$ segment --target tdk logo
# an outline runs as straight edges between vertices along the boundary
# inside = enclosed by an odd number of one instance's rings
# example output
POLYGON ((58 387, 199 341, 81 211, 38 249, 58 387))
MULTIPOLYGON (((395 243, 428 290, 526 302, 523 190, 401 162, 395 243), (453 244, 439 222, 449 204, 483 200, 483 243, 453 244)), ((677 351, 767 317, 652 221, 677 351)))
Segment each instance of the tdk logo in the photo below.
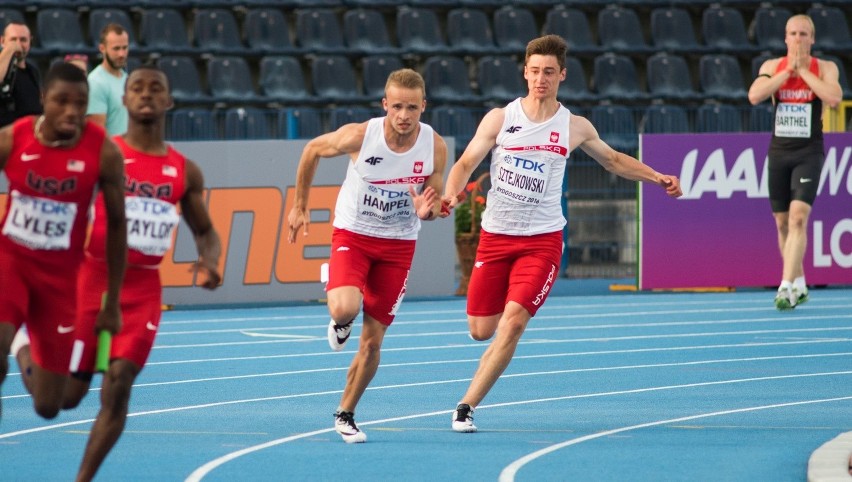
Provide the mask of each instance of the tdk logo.
POLYGON ((371 157, 370 157, 363 162, 365 162, 373 166, 374 166, 379 163, 384 158, 373 156, 371 157))
POLYGON ((522 127, 520 126, 510 126, 506 131, 506 132, 511 133, 515 133, 520 130, 521 130, 522 127))
POLYGON ((519 167, 525 170, 530 170, 539 172, 544 173, 544 163, 521 158, 515 157, 514 162, 515 167, 519 167))

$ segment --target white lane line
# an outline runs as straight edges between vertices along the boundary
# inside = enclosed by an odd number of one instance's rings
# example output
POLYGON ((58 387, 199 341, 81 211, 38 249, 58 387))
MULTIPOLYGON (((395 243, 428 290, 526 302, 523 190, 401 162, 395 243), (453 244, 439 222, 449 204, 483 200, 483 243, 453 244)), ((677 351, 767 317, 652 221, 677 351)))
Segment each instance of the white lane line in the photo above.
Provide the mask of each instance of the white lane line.
MULTIPOLYGON (((618 395, 696 387, 738 383, 821 376, 852 375, 852 371, 845 371, 841 372, 833 372, 750 378, 655 387, 598 393, 575 395, 528 400, 486 405, 480 405, 477 409, 513 406, 544 402, 618 395)), ((333 428, 303 433, 244 448, 214 459, 199 467, 187 477, 186 482, 198 482, 215 469, 239 457, 271 447, 292 441, 324 433, 333 432, 333 428)), ((422 418, 451 413, 452 409, 443 411, 431 412, 365 422, 358 422, 360 426, 388 423, 408 419, 422 418)), ((673 421, 680 421, 680 419, 673 419, 673 421)))
POLYGON ((254 337, 281 338, 287 339, 291 339, 312 340, 321 339, 325 340, 327 338, 325 336, 321 337, 317 336, 303 335, 281 334, 259 333, 251 331, 245 331, 241 330, 240 333, 247 336, 254 337))
MULTIPOLYGON (((649 353, 683 351, 710 350, 733 348, 744 348, 767 347, 798 345, 814 345, 834 343, 847 343, 852 342, 852 338, 802 338, 794 341, 704 345, 611 350, 554 353, 531 355, 515 355, 514 360, 546 358, 633 354, 638 353, 649 353)), ((223 362, 267 360, 325 356, 338 356, 348 354, 353 352, 344 352, 332 353, 325 351, 312 353, 233 357, 163 361, 146 363, 146 367, 156 366, 223 362)), ((482 344, 475 343, 466 345, 438 346, 410 348, 383 348, 383 352, 401 352, 431 350, 465 348, 483 348, 482 344)), ((551 343, 561 343, 561 341, 547 340, 520 341, 519 345, 551 343)), ((443 361, 427 362, 410 362, 410 364, 453 363, 451 359, 448 363, 443 361)), ((7 376, 20 376, 20 372, 10 372, 7 376)))
MULTIPOLYGON (((553 340, 553 342, 571 343, 613 341, 637 340, 721 336, 760 335, 790 333, 812 333, 852 331, 852 327, 848 326, 839 327, 818 327, 769 330, 753 330, 667 334, 621 336, 606 336, 579 338, 564 340, 553 340)), ((160 350, 233 346, 314 341, 314 339, 284 339, 278 340, 223 342, 194 344, 160 345, 154 346, 152 350, 160 350)), ((468 336, 468 330, 456 331, 421 333, 391 334, 386 335, 384 339, 395 338, 401 338, 447 336, 468 336)), ((528 327, 524 333, 539 332, 551 333, 577 329, 573 327, 528 327)), ((800 320, 829 318, 834 320, 841 319, 852 319, 852 315, 839 315, 835 316, 798 318, 800 320)), ((774 317, 767 320, 778 321, 774 317)))
POLYGON ((600 432, 572 439, 561 443, 555 444, 531 453, 512 462, 502 470, 498 478, 498 482, 514 482, 517 472, 523 467, 534 460, 563 448, 599 438, 634 430, 698 419, 748 412, 830 402, 852 400, 852 396, 817 399, 775 404, 719 411, 688 416, 634 425, 600 432))
MULTIPOLYGON (((613 324, 590 324, 553 328, 537 328, 539 330, 545 329, 572 330, 636 328, 652 327, 688 326, 758 323, 797 322, 804 320, 833 320, 851 317, 847 315, 813 315, 809 316, 795 316, 780 318, 776 316, 760 318, 738 318, 721 320, 717 319, 668 322, 621 323, 613 324)), ((233 333, 239 333, 243 331, 256 331, 325 330, 325 325, 310 324, 291 326, 261 327, 220 329, 205 329, 174 331, 160 330, 157 337, 206 334, 233 333)), ((535 320, 539 322, 545 320, 599 319, 604 318, 624 318, 625 314, 621 311, 611 313, 543 315, 536 316, 535 320)), ((630 316, 642 316, 716 312, 721 313, 751 311, 766 312, 765 307, 753 310, 733 309, 706 310, 702 309, 687 311, 682 310, 661 312, 631 312, 630 316)), ((467 319, 460 317, 451 319, 414 321, 394 321, 394 327, 406 326, 447 324, 454 324, 467 325, 467 319)), ((387 336, 414 336, 403 334, 392 334, 387 336)), ((204 325, 204 321, 192 322, 196 325, 204 325)), ((416 336, 431 335, 428 333, 423 333, 416 336)), ((819 307, 826 309, 838 307, 819 307)), ((531 326, 527 331, 536 328, 531 326)), ((436 334, 444 334, 447 332, 439 332, 436 334)), ((327 315, 322 319, 328 319, 327 315)))

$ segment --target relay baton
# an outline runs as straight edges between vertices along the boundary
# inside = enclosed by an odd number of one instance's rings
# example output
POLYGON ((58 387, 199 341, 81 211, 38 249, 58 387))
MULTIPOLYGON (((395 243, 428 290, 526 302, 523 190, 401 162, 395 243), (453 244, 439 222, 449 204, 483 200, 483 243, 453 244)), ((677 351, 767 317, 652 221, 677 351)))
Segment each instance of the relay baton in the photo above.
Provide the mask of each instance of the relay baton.
MULTIPOLYGON (((111 348, 111 339, 112 337, 110 332, 106 330, 100 330, 98 334, 97 350, 95 368, 97 372, 102 373, 106 372, 108 368, 111 348)), ((101 309, 105 306, 107 295, 105 292, 102 297, 101 309)))

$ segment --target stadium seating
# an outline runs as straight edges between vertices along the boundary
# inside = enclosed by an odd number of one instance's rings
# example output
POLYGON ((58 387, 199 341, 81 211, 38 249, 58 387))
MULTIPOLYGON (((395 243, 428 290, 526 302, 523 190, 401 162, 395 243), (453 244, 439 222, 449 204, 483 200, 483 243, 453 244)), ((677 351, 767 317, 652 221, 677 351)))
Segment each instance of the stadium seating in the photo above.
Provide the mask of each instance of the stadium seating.
POLYGON ((505 103, 527 94, 527 89, 522 72, 517 62, 508 56, 487 56, 480 58, 477 62, 477 75, 479 87, 483 100, 501 103, 505 103))
POLYGON ((309 107, 296 107, 294 108, 279 109, 277 116, 277 133, 276 137, 282 139, 309 139, 318 136, 324 132, 324 128, 320 112, 317 108, 309 107))
POLYGON ((627 101, 633 101, 647 98, 646 93, 641 90, 635 65, 631 59, 624 55, 612 53, 606 53, 595 58, 593 78, 596 92, 602 97, 627 101))
POLYGON ((360 92, 354 69, 350 61, 344 56, 336 55, 315 56, 311 66, 311 75, 314 94, 329 103, 350 103, 367 102, 375 99, 369 99, 360 92))
POLYGON ((193 50, 190 46, 184 19, 178 10, 167 8, 154 8, 141 11, 141 18, 139 40, 140 44, 149 50, 158 50, 173 55, 188 53, 193 50))
POLYGON ((601 44, 606 50, 622 52, 646 52, 650 50, 642 34, 643 30, 637 14, 633 9, 611 5, 599 11, 598 16, 598 33, 601 44))
POLYGON ((178 108, 168 113, 167 118, 167 139, 174 141, 187 140, 210 140, 218 138, 218 134, 212 114, 209 110, 201 108, 178 108))
POLYGON ((195 103, 210 100, 206 90, 202 88, 199 72, 193 58, 186 56, 164 56, 158 59, 157 64, 165 73, 170 83, 173 98, 177 102, 195 103))
POLYGON ((218 54, 235 54, 244 50, 236 20, 230 10, 219 8, 200 9, 195 13, 194 22, 194 39, 195 45, 200 51, 218 54))
POLYGON ((136 42, 136 36, 134 32, 134 27, 129 15, 125 10, 113 8, 95 8, 90 11, 89 16, 89 40, 91 45, 95 47, 99 45, 101 31, 107 24, 116 23, 122 26, 128 34, 129 44, 131 51, 137 47, 136 42))
POLYGON ((676 53, 698 52, 705 49, 698 44, 690 15, 688 11, 682 8, 674 7, 657 7, 651 13, 651 33, 652 43, 655 48, 676 53))
POLYGON ((586 14, 577 8, 566 8, 558 5, 547 12, 543 30, 543 34, 556 34, 565 39, 568 44, 570 55, 598 54, 602 51, 601 47, 595 43, 586 14))
POLYGON ((452 105, 443 105, 431 109, 427 109, 428 123, 441 135, 455 138, 455 153, 456 158, 463 152, 476 130, 479 121, 479 117, 473 109, 464 106, 452 105))
POLYGON ((11 22, 21 23, 25 23, 25 19, 24 15, 21 10, 14 8, 8 8, 4 7, 0 9, 0 29, 4 29, 7 24, 11 22))
POLYGON ((702 16, 702 31, 705 44, 714 50, 736 53, 751 51, 752 47, 748 40, 744 20, 740 11, 734 8, 714 4, 705 9, 702 16))
POLYGON ((309 93, 306 86, 305 77, 298 59, 292 56, 265 56, 260 60, 259 75, 259 86, 260 94, 270 101, 288 103, 313 103, 321 101, 309 93))
POLYGON ((458 8, 450 11, 447 16, 447 35, 449 47, 455 54, 464 54, 483 55, 496 52, 496 48, 489 18, 482 9, 458 8))
POLYGON ((812 18, 815 25, 815 38, 814 49, 828 51, 834 53, 848 52, 852 50, 852 41, 847 21, 847 17, 839 7, 816 4, 807 10, 807 14, 812 18))
POLYGON ((638 139, 635 119, 631 108, 619 105, 598 105, 591 108, 589 116, 591 121, 596 127, 602 139, 617 151, 635 155, 638 148, 638 139))
POLYGON ((329 130, 335 130, 344 125, 350 123, 358 123, 366 121, 378 114, 375 111, 366 107, 359 107, 350 106, 346 107, 336 107, 330 110, 329 115, 329 130))
POLYGON ((495 36, 495 41, 498 47, 504 52, 519 53, 525 52, 526 47, 529 41, 539 36, 541 31, 538 28, 534 17, 531 11, 523 8, 517 8, 510 5, 507 5, 494 12, 493 21, 495 36))
POLYGON ((398 49, 392 45, 384 17, 379 11, 368 9, 354 9, 346 12, 343 17, 343 28, 345 43, 351 52, 357 52, 362 55, 368 55, 398 53, 398 49))
POLYGON ((755 44, 762 49, 767 49, 782 52, 786 51, 785 37, 786 33, 786 22, 792 14, 787 8, 776 6, 764 5, 756 10, 752 27, 755 44))
POLYGON ((426 84, 427 98, 437 102, 458 103, 478 102, 479 97, 474 94, 468 74, 467 66, 462 58, 451 56, 432 56, 426 60, 423 70, 423 76, 426 84))
POLYGON ((649 93, 652 97, 679 101, 694 99, 698 97, 693 87, 687 63, 683 57, 661 52, 648 58, 647 63, 647 81, 649 93))
POLYGON ((81 21, 76 12, 68 9, 60 8, 48 8, 37 11, 37 27, 36 36, 39 50, 43 53, 48 53, 52 55, 63 54, 72 52, 79 53, 94 51, 84 40, 81 25, 81 21))
POLYGON ((396 56, 375 55, 362 58, 361 65, 362 77, 364 92, 367 97, 373 99, 381 99, 384 95, 384 91, 387 79, 390 73, 403 67, 402 61, 396 56))
POLYGON ((297 44, 308 52, 317 53, 328 55, 345 53, 347 49, 344 44, 342 27, 335 12, 329 9, 304 9, 295 11, 296 19, 296 36, 297 44))
POLYGON ((750 107, 749 114, 748 131, 757 132, 771 132, 774 127, 774 106, 769 100, 750 107))
POLYGON ((646 109, 641 126, 641 132, 648 134, 663 133, 686 133, 691 131, 686 109, 678 105, 652 104, 646 109))
POLYGON ((213 100, 217 102, 237 102, 244 103, 258 100, 247 61, 243 57, 235 56, 217 56, 209 59, 207 63, 207 80, 213 100))
POLYGON ((250 107, 233 107, 225 111, 223 135, 225 139, 229 140, 252 139, 266 139, 270 137, 271 133, 267 117, 267 113, 261 109, 250 107))
POLYGON ((580 60, 575 57, 568 57, 566 60, 566 79, 560 83, 557 96, 560 101, 572 103, 594 101, 600 97, 590 91, 588 87, 587 76, 584 68, 580 60))
POLYGON ((738 61, 732 55, 724 54, 705 54, 699 61, 700 82, 702 91, 706 96, 718 99, 733 100, 745 100, 747 93, 738 61))
POLYGON ((399 45, 403 51, 416 54, 438 54, 448 52, 447 44, 444 39, 437 15, 433 10, 424 8, 416 8, 401 6, 397 11, 396 23, 397 27, 397 37, 399 45))
POLYGON ((697 109, 696 132, 738 132, 742 131, 742 115, 740 111, 732 105, 711 103, 702 105, 697 109))
POLYGON ((268 8, 262 7, 248 10, 245 16, 244 22, 245 42, 250 51, 266 54, 280 54, 289 55, 297 52, 290 39, 290 32, 288 23, 282 11, 277 8, 268 8))

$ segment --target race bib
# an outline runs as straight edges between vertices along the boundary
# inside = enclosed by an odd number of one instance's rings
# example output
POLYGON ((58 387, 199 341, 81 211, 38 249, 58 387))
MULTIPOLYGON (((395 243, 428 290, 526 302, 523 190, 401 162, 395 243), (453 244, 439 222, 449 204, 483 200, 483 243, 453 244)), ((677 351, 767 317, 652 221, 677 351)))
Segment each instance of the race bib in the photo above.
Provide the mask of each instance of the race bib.
POLYGON ((43 250, 64 250, 70 248, 71 233, 77 212, 77 204, 64 202, 21 194, 18 190, 12 190, 8 217, 3 227, 2 233, 18 244, 32 249, 43 250))
POLYGON ((491 193, 497 194, 505 198, 513 200, 517 203, 532 205, 539 205, 544 197, 549 176, 550 165, 544 162, 529 159, 509 153, 503 153, 499 160, 495 176, 492 180, 492 188, 491 193))
POLYGON ((410 218, 414 213, 414 208, 407 185, 378 185, 364 181, 360 183, 358 196, 359 202, 358 215, 370 218, 388 224, 403 219, 410 218))
POLYGON ((775 134, 777 137, 800 138, 809 138, 811 134, 812 104, 808 103, 779 103, 776 110, 775 125, 775 134))
POLYGON ((125 200, 125 206, 127 221, 127 240, 128 248, 138 251, 146 255, 161 256, 165 254, 172 245, 172 235, 179 221, 179 216, 175 205, 155 198, 145 198, 133 196, 128 196, 125 200))

